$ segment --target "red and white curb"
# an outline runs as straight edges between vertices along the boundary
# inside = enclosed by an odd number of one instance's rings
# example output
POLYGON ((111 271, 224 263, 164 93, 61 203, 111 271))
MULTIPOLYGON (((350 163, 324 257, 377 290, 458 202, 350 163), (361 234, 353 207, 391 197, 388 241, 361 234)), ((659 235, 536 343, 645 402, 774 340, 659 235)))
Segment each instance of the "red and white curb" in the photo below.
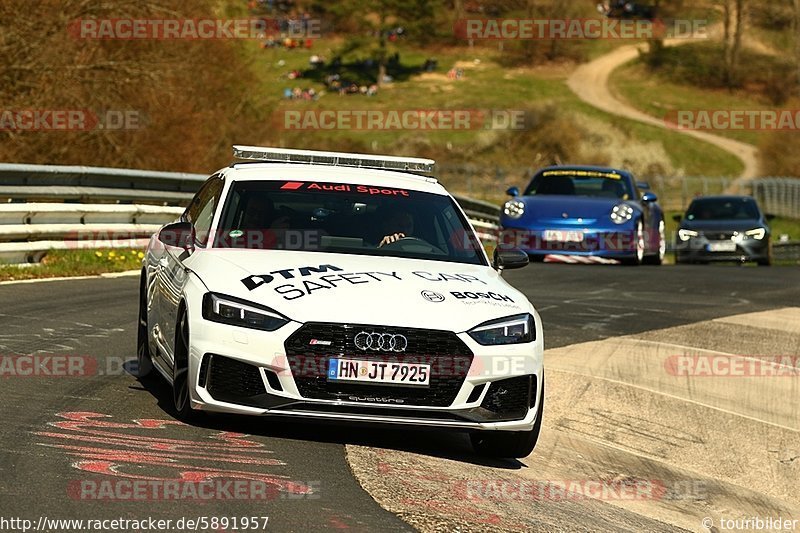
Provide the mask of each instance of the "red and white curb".
POLYGON ((581 256, 556 254, 545 255, 544 262, 557 263, 580 264, 620 264, 618 260, 611 259, 595 256, 581 256))

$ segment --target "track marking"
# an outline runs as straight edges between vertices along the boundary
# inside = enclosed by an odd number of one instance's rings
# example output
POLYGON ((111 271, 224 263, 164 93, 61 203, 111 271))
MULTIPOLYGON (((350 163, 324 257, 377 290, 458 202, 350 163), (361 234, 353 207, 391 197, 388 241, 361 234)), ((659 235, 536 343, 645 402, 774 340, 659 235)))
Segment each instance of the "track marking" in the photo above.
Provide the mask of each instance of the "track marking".
POLYGON ((138 275, 142 272, 139 270, 131 270, 127 271, 110 273, 105 273, 97 275, 81 276, 74 276, 58 277, 17 280, 0 281, 0 286, 4 285, 25 284, 45 282, 58 281, 84 280, 91 279, 103 279, 107 278, 111 279, 116 278, 138 275))

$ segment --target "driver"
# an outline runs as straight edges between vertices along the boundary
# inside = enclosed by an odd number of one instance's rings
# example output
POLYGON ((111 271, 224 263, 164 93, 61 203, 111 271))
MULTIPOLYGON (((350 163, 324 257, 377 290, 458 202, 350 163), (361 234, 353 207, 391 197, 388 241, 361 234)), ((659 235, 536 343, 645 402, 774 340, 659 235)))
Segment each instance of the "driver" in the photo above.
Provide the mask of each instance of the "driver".
POLYGON ((382 220, 381 227, 381 232, 386 234, 378 245, 378 248, 398 241, 403 238, 409 237, 413 234, 414 226, 414 220, 412 216, 409 212, 402 210, 397 210, 392 212, 382 220))
POLYGON ((281 217, 273 202, 268 196, 261 194, 252 195, 248 200, 241 222, 241 229, 250 230, 277 229, 287 229, 289 226, 289 219, 286 215, 281 217))

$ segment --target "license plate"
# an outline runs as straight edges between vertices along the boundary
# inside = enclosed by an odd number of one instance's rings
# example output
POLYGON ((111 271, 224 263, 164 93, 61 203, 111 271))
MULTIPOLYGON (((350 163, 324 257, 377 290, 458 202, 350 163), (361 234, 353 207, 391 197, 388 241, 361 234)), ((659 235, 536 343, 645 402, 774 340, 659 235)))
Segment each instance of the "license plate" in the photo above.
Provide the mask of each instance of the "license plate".
POLYGON ((556 242, 583 242, 584 238, 584 233, 581 231, 548 230, 547 230, 545 230, 543 236, 545 241, 556 242))
POLYGON ((341 381, 383 384, 430 385, 430 365, 426 364, 377 361, 367 361, 337 358, 331 358, 329 362, 327 375, 328 381, 341 381))
POLYGON ((736 249, 736 243, 727 241, 721 242, 712 242, 708 244, 708 251, 715 252, 734 252, 736 249))

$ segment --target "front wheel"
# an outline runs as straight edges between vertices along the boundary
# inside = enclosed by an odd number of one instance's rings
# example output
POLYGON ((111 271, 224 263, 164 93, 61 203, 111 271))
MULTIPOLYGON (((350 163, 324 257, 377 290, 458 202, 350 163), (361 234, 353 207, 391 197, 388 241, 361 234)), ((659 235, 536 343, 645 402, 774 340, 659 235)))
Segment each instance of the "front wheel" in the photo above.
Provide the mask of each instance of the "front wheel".
POLYGON ((659 240, 657 253, 644 258, 644 264, 653 265, 661 265, 663 262, 666 255, 666 245, 665 224, 663 220, 660 220, 658 228, 659 240))
POLYGON ((635 248, 633 257, 624 259, 622 262, 626 265, 637 266, 642 264, 645 256, 645 239, 643 227, 641 220, 637 222, 634 234, 635 243, 635 248))
POLYGON ((144 274, 141 276, 140 291, 137 336, 137 377, 143 379, 147 377, 152 373, 153 367, 152 361, 150 356, 147 317, 147 295, 146 280, 144 274))
POLYGON ((474 451, 482 456, 498 458, 524 458, 531 454, 537 443, 541 431, 545 393, 544 380, 544 374, 542 380, 541 394, 534 427, 529 431, 488 431, 470 434, 470 438, 474 451))
POLYGON ((758 266, 772 266, 773 252, 772 244, 770 241, 768 244, 767 252, 767 256, 757 261, 758 266))
POLYGON ((175 410, 179 419, 187 422, 193 421, 197 416, 197 412, 191 408, 190 391, 189 367, 188 363, 189 359, 189 330, 186 313, 184 310, 180 315, 176 329, 175 354, 173 368, 173 402, 175 410))

